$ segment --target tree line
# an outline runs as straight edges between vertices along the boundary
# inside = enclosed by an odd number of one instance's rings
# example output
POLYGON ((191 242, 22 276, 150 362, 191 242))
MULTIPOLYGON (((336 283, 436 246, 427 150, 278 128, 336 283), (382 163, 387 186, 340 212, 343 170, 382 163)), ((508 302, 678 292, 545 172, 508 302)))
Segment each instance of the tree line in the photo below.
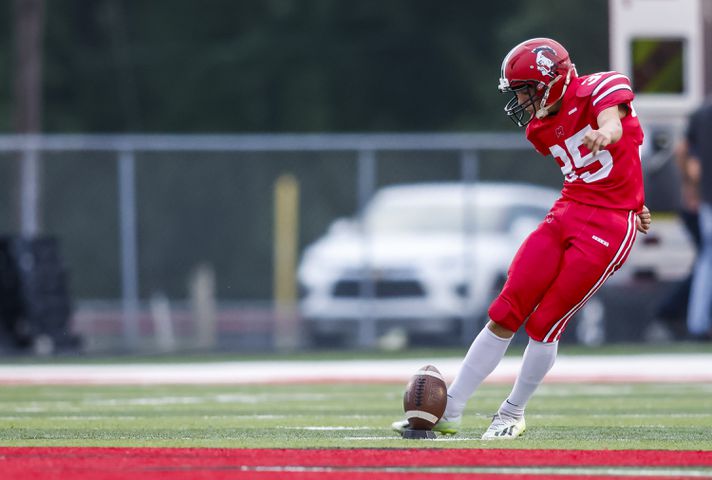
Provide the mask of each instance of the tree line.
MULTIPOLYGON (((502 57, 514 44, 533 36, 551 36, 565 44, 582 73, 608 69, 607 0, 573 2, 565 0, 500 2, 409 0, 365 0, 351 3, 331 0, 51 0, 44 2, 41 87, 41 133, 71 133, 418 132, 463 132, 514 128, 501 112, 506 99, 496 91, 502 57)), ((300 242, 302 246, 319 237, 334 218, 355 213, 356 200, 353 158, 347 157, 260 155, 237 159, 220 156, 143 154, 138 157, 137 188, 142 296, 160 290, 171 296, 185 296, 187 276, 201 262, 215 266, 220 298, 269 298, 271 285, 271 184, 283 172, 293 173, 301 183, 303 203, 300 242)), ((45 233, 60 236, 71 273, 74 294, 82 298, 110 298, 120 294, 115 165, 106 155, 55 154, 44 157, 42 220, 45 233)), ((13 100, 14 7, 23 0, 17 0, 0 9, 0 65, 4 65, 0 79, 0 131, 13 132, 13 100)), ((454 159, 416 163, 400 158, 380 166, 379 185, 403 181, 458 178, 460 168, 454 159)), ((5 232, 16 232, 13 208, 17 174, 12 158, 0 158, 0 221, 5 232)), ((506 166, 521 160, 512 157, 491 175, 507 177, 506 166)))

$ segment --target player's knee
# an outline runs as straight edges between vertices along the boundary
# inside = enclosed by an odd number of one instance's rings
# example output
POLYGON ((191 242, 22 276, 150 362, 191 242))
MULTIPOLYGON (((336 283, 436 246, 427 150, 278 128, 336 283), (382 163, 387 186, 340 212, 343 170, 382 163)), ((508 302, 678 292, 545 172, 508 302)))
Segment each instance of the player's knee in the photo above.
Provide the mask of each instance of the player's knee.
POLYGON ((501 338, 507 339, 512 337, 514 334, 516 332, 491 320, 487 323, 487 327, 492 333, 501 338))
POLYGON ((547 332, 543 332, 533 326, 531 326, 527 323, 525 330, 529 338, 534 341, 539 342, 543 342, 547 332))
POLYGON ((551 323, 543 323, 533 316, 532 315, 525 326, 525 330, 530 339, 536 342, 543 343, 548 343, 546 344, 557 342, 557 335, 552 334, 553 329, 551 323))
POLYGON ((524 316, 519 312, 519 310, 501 295, 491 303, 488 313, 490 320, 488 326, 493 333, 502 332, 502 338, 510 338, 519 328, 522 325, 524 316), (509 336, 503 336, 507 334, 509 336))

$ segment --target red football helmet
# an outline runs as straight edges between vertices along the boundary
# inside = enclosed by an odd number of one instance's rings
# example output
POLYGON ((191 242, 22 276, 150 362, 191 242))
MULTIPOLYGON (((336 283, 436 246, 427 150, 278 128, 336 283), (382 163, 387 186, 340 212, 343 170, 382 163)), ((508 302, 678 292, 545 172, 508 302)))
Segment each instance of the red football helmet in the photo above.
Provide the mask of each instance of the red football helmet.
POLYGON ((502 63, 499 84, 499 90, 503 93, 514 93, 514 97, 505 105, 505 113, 519 126, 524 126, 531 121, 532 115, 525 116, 530 105, 536 108, 536 118, 542 118, 546 116, 550 107, 563 97, 572 76, 577 76, 576 71, 567 51, 562 45, 555 41, 547 38, 534 38, 523 42, 513 48, 505 57, 502 63), (523 103, 519 103, 516 93, 524 91, 530 97, 523 103), (539 107, 534 106, 536 100, 540 102, 539 107))

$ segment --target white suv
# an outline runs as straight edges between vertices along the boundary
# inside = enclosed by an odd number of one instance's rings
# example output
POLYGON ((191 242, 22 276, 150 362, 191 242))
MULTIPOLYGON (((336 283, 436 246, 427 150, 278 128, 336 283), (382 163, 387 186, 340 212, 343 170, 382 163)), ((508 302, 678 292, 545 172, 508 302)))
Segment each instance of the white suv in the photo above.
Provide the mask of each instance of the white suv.
POLYGON ((376 193, 358 221, 341 219, 334 222, 325 236, 306 248, 299 267, 298 274, 303 296, 299 307, 311 339, 317 343, 337 341, 368 347, 384 333, 399 328, 411 335, 444 335, 452 341, 460 341, 460 337, 471 339, 473 332, 468 327, 476 327, 483 319, 489 304, 503 283, 510 262, 522 240, 542 221, 560 193, 553 189, 525 184, 480 182, 474 185, 454 182, 387 186, 376 193))

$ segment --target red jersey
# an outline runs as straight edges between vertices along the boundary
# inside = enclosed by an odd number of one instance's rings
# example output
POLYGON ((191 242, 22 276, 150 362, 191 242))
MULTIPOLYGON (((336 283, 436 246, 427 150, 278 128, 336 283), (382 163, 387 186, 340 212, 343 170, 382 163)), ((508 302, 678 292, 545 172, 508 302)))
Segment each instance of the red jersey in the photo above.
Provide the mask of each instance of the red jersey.
POLYGON ((552 154, 559 165, 564 176, 563 197, 585 204, 609 208, 639 211, 644 203, 644 196, 640 150, 643 139, 643 131, 631 103, 634 97, 628 78, 616 72, 605 72, 572 78, 564 97, 560 110, 541 119, 534 118, 527 126, 526 137, 542 155, 552 154), (618 141, 602 150, 595 156, 581 143, 587 131, 598 128, 597 115, 605 109, 620 104, 627 105, 629 114, 621 119, 623 134, 618 141))

